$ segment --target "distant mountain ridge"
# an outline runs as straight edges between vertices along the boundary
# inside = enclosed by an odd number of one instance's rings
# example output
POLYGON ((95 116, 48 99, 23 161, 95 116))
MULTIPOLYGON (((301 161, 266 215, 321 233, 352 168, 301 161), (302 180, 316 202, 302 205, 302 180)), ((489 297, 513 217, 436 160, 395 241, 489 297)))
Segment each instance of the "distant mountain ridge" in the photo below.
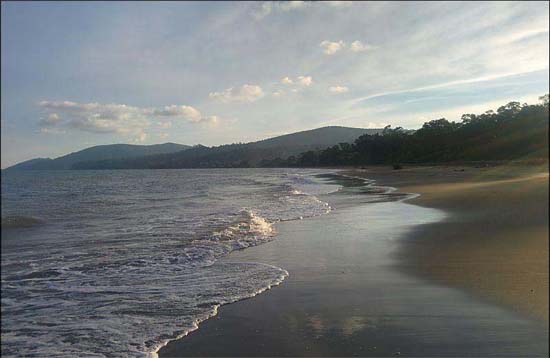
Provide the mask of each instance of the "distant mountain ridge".
POLYGON ((328 126, 315 129, 302 131, 278 136, 251 143, 247 143, 259 148, 268 148, 289 146, 316 147, 326 147, 341 143, 351 143, 360 136, 364 134, 371 134, 381 133, 383 129, 373 129, 333 126, 328 126))
POLYGON ((8 170, 55 170, 72 169, 75 164, 82 162, 105 160, 111 160, 126 159, 148 155, 172 153, 192 148, 187 145, 172 143, 163 143, 165 144, 147 145, 115 144, 109 145, 101 145, 88 148, 53 159, 49 158, 37 158, 22 162, 5 169, 8 170))
POLYGON ((263 162, 279 158, 287 158, 309 150, 320 150, 341 143, 348 143, 352 142, 363 134, 373 134, 381 132, 381 129, 372 129, 341 127, 323 127, 315 129, 279 136, 259 141, 242 144, 232 144, 213 147, 197 146, 182 152, 166 154, 144 156, 127 160, 108 160, 89 162, 82 162, 75 165, 73 169, 159 169, 182 168, 216 168, 255 167, 260 166, 263 162))
POLYGON ((115 145, 94 147, 54 159, 33 159, 8 168, 10 170, 63 169, 134 169, 177 168, 206 168, 258 166, 263 161, 267 161, 279 158, 285 159, 310 150, 320 150, 341 143, 351 143, 362 135, 379 133, 383 129, 369 129, 331 126, 298 132, 243 144, 233 144, 210 147, 199 145, 192 147, 169 143, 153 146, 135 146, 119 144, 115 145), (137 153, 141 150, 142 154, 137 153))

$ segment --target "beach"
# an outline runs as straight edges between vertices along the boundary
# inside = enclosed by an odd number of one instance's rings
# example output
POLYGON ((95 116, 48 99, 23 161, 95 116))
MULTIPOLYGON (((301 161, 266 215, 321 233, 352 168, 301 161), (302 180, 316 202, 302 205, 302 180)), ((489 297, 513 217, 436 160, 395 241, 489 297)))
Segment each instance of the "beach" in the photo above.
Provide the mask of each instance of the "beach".
POLYGON ((395 187, 401 192, 422 194, 404 202, 389 192, 385 200, 374 200, 360 190, 344 190, 338 195, 321 196, 333 209, 330 214, 298 221, 281 222, 276 225, 277 236, 272 242, 233 253, 218 262, 261 262, 283 268, 290 273, 282 284, 253 298, 222 306, 217 316, 204 322, 186 337, 169 343, 158 352, 161 357, 178 356, 539 356, 548 356, 548 295, 548 258, 547 216, 548 171, 541 175, 541 168, 418 167, 396 170, 382 166, 350 171, 346 174, 374 179, 378 185, 395 187))
POLYGON ((548 171, 546 166, 519 166, 475 167, 471 166, 421 167, 398 170, 380 167, 355 173, 398 187, 403 191, 422 194, 409 202, 414 204, 443 210, 449 214, 446 220, 433 224, 420 226, 413 231, 406 240, 400 256, 404 270, 413 271, 438 283, 465 289, 494 303, 506 306, 548 324, 548 253, 548 171))

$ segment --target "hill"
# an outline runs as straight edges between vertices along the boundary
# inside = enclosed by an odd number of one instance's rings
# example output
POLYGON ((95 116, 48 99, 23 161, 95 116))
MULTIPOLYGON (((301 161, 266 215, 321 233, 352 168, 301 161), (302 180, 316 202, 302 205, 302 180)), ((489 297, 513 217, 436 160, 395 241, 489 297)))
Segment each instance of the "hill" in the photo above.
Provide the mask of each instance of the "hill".
POLYGON ((318 148, 331 146, 340 143, 348 143, 352 142, 362 135, 380 133, 383 129, 369 129, 334 126, 328 126, 315 129, 298 132, 279 136, 251 143, 254 147, 261 148, 266 148, 289 147, 293 148, 300 147, 318 148))
POLYGON ((6 169, 7 170, 55 170, 72 169, 77 163, 84 162, 107 160, 125 160, 131 158, 149 155, 172 153, 188 149, 190 146, 172 143, 166 143, 154 145, 141 145, 119 144, 94 146, 80 151, 71 153, 54 159, 46 158, 38 158, 19 163, 6 169))
POLYGON ((156 155, 151 155, 121 160, 116 159, 82 162, 74 165, 74 169, 118 169, 202 168, 239 167, 261 166, 261 163, 278 158, 285 158, 296 155, 309 150, 321 150, 334 145, 352 142, 362 135, 379 133, 382 129, 371 129, 340 127, 325 127, 316 129, 289 134, 254 142, 243 144, 233 144, 214 147, 197 146, 182 152, 156 155))
POLYGON ((400 127, 393 129, 388 126, 380 134, 360 136, 354 143, 336 145, 322 150, 305 152, 295 157, 264 162, 262 166, 287 167, 344 166, 349 165, 395 164, 401 163, 414 164, 461 162, 504 162, 508 161, 525 162, 548 162, 549 138, 549 94, 540 97, 542 103, 533 105, 517 102, 510 102, 498 108, 496 112, 491 110, 481 114, 464 114, 461 118, 461 122, 451 122, 443 118, 437 119, 427 122, 417 131, 406 131, 400 127))

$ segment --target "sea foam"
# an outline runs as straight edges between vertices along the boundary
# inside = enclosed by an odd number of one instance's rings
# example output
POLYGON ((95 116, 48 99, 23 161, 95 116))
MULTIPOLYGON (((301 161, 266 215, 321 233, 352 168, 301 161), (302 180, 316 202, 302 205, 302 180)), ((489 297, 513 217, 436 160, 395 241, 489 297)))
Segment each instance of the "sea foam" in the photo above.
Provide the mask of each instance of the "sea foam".
POLYGON ((251 262, 226 262, 218 260, 230 253, 276 239, 276 222, 325 215, 331 209, 319 196, 339 188, 316 178, 319 171, 295 170, 246 170, 162 171, 122 171, 43 173, 38 178, 14 174, 2 176, 3 210, 10 216, 41 218, 43 223, 30 229, 16 227, 2 237, 2 355, 67 356, 119 356, 154 355, 162 345, 197 328, 199 323, 215 314, 219 306, 256 295, 282 282, 289 274, 282 268, 251 262))

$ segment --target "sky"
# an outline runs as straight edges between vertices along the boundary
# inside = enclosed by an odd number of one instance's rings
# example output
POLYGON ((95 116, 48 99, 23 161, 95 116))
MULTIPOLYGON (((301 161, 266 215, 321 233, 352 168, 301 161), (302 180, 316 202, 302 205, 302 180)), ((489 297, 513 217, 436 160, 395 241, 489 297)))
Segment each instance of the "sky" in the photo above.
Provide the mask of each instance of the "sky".
POLYGON ((458 121, 463 113, 482 113, 513 100, 535 104, 540 96, 549 92, 549 2, 301 2, 1 2, 1 168, 36 157, 56 157, 94 145, 118 143, 151 144, 169 142, 210 145, 252 141, 287 133, 330 125, 377 128, 389 125, 413 129, 430 120, 443 117, 458 121))

